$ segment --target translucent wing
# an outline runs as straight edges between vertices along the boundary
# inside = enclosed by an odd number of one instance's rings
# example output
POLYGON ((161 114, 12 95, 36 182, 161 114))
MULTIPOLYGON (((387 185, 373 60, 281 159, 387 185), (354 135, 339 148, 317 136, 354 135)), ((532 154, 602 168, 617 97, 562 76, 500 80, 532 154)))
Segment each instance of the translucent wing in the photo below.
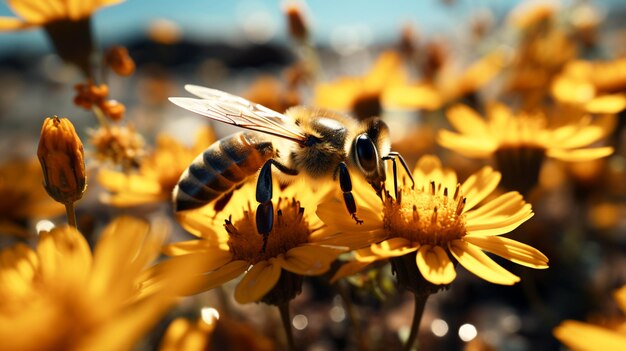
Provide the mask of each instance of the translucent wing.
POLYGON ((170 101, 179 106, 191 111, 215 120, 248 129, 269 134, 301 143, 306 140, 306 135, 295 122, 295 120, 277 112, 238 96, 233 95, 219 90, 192 85, 186 85, 185 89, 195 95, 201 97, 201 99, 194 98, 174 97, 169 98, 170 101))

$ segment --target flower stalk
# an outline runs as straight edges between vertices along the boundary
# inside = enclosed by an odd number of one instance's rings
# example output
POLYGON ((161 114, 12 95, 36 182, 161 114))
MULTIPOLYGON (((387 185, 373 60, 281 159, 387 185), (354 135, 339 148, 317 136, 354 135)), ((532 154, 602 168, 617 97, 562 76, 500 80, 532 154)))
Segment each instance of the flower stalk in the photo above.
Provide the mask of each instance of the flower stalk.
POLYGON ((423 314, 426 302, 430 294, 426 293, 418 294, 420 293, 413 293, 414 299, 415 300, 414 307, 414 313, 409 336, 404 346, 403 350, 408 351, 412 350, 417 338, 419 327, 423 314))

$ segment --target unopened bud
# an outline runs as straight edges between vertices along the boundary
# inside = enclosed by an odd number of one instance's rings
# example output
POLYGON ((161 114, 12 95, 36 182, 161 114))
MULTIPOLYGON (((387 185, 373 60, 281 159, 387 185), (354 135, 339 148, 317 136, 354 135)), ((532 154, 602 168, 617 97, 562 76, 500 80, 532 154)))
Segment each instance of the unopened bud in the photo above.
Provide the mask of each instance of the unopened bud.
POLYGON ((303 41, 307 40, 309 34, 308 25, 303 12, 302 5, 296 2, 286 4, 284 11, 287 19, 289 33, 291 37, 299 41, 303 41))
POLYGON ((71 122, 66 118, 60 118, 56 117, 46 118, 43 124, 37 153, 41 164, 44 176, 44 188, 53 199, 64 204, 70 204, 81 198, 86 188, 86 181, 83 146, 71 122))
POLYGON ((135 69, 135 64, 133 60, 129 55, 128 51, 125 47, 119 46, 114 46, 107 51, 105 55, 105 63, 117 74, 121 76, 128 76, 134 73, 135 69))

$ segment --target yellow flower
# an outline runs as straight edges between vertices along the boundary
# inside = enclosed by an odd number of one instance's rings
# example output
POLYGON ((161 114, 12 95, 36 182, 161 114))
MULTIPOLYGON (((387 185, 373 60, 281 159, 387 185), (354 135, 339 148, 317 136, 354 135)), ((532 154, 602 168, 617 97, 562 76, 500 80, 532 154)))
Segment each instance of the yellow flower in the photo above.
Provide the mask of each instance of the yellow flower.
POLYGON ((518 190, 526 195, 538 182, 539 171, 546 156, 563 161, 576 162, 586 161, 605 157, 613 153, 613 147, 587 147, 591 144, 597 142, 612 131, 615 121, 614 116, 605 116, 601 118, 591 119, 588 115, 577 119, 575 115, 569 120, 565 120, 558 126, 549 126, 547 117, 540 110, 533 113, 522 112, 515 114, 505 105, 495 103, 488 106, 487 121, 466 105, 457 105, 447 109, 447 117, 450 123, 459 133, 455 133, 447 130, 440 130, 438 134, 438 143, 465 156, 483 158, 494 156, 499 169, 503 174, 503 184, 506 188, 518 190))
POLYGON ((93 254, 83 236, 72 227, 62 227, 41 233, 36 251, 21 243, 0 253, 0 322, 0 335, 4 348, 14 350, 130 350, 136 341, 156 323, 175 301, 175 296, 185 284, 185 268, 171 266, 152 275, 146 274, 144 270, 158 255, 165 234, 163 230, 153 231, 146 222, 128 217, 123 217, 114 221, 105 228, 93 254), (159 283, 159 289, 147 289, 141 288, 148 280, 159 283))
POLYGON ((8 0, 9 7, 22 19, 11 17, 0 17, 0 31, 11 31, 25 29, 40 26, 44 28, 56 51, 63 60, 77 65, 87 76, 91 76, 90 58, 93 48, 90 19, 91 14, 101 7, 115 4, 124 0, 50 0, 46 1, 36 0, 8 0))
POLYGON ((103 196, 104 201, 118 207, 132 206, 171 200, 172 191, 184 170, 189 166, 195 157, 206 149, 215 139, 212 131, 209 127, 199 130, 194 146, 188 147, 183 145, 170 136, 160 134, 157 139, 157 146, 153 153, 145 158, 142 162, 138 172, 121 172, 102 168, 98 175, 98 180, 101 185, 112 194, 103 196))
POLYGON ((450 108, 446 112, 448 120, 458 133, 442 130, 438 133, 438 141, 441 145, 469 157, 485 158, 505 148, 526 147, 536 148, 544 151, 548 157, 566 161, 584 161, 609 156, 613 151, 612 147, 585 147, 600 140, 608 134, 613 128, 612 119, 597 119, 593 120, 587 116, 576 121, 553 128, 547 125, 548 121, 543 113, 519 113, 515 115, 506 105, 494 103, 489 106, 487 120, 483 119, 472 109, 464 105, 456 105, 450 108))
MULTIPOLYGON (((588 351, 599 350, 615 350, 613 351, 623 350, 626 343, 626 320, 611 328, 607 328, 586 323, 570 320, 566 320, 556 327, 553 332, 556 338, 572 350, 588 351)), ((626 314, 626 285, 614 292, 614 297, 622 311, 626 314)))
POLYGON ((202 308, 200 317, 195 320, 184 318, 177 318, 171 322, 165 334, 159 347, 159 351, 173 351, 220 350, 225 348, 235 351, 266 351, 275 350, 276 346, 272 340, 256 332, 252 326, 243 321, 238 321, 226 315, 222 316, 214 308, 202 308))
POLYGON ((626 96, 623 92, 626 88, 626 59, 622 58, 611 61, 588 61, 578 60, 569 62, 551 84, 551 92, 556 100, 563 103, 581 107, 590 113, 617 113, 626 109, 626 96))
POLYGON ((0 165, 0 198, 4 199, 0 203, 0 233, 23 236, 29 235, 26 225, 29 220, 53 217, 65 212, 64 207, 50 198, 42 186, 43 177, 39 163, 35 158, 31 160, 16 160, 0 165))
MULTIPOLYGON (((455 265, 450 255, 469 271, 492 283, 510 285, 518 282, 519 278, 503 268, 482 251, 486 251, 516 263, 534 268, 547 268, 548 259, 539 251, 525 244, 500 236, 513 230, 534 215, 530 207, 517 192, 505 193, 479 207, 476 206, 496 189, 501 175, 487 166, 470 177, 461 186, 454 171, 443 167, 436 156, 424 156, 419 161, 414 171, 415 187, 406 182, 399 186, 397 199, 387 193, 382 200, 366 187, 357 185, 355 194, 359 208, 358 213, 365 223, 357 225, 347 216, 338 215, 342 205, 337 197, 319 205, 317 215, 330 227, 329 231, 337 231, 337 237, 343 237, 342 243, 354 248, 367 237, 375 243, 355 251, 356 261, 344 265, 335 275, 334 280, 352 274, 377 261, 391 259, 397 275, 402 267, 398 259, 404 261, 402 265, 418 275, 417 270, 429 282, 435 285, 450 284, 456 277, 455 265)), ((393 189, 393 183, 388 181, 387 189, 393 189)))
POLYGON ((100 7, 112 5, 122 2, 124 0, 83 0, 79 1, 63 0, 44 1, 36 0, 7 0, 8 5, 21 19, 9 17, 0 17, 0 30, 11 30, 22 29, 37 26, 42 26, 50 22, 61 20, 68 20, 77 21, 88 17, 100 7))
POLYGON ((388 51, 380 55, 370 71, 364 77, 343 77, 334 82, 318 84, 315 89, 314 105, 331 109, 351 112, 360 119, 376 116, 380 116, 383 107, 405 107, 431 109, 439 108, 440 102, 438 94, 430 85, 425 84, 416 86, 409 92, 416 95, 398 95, 397 88, 408 84, 407 74, 403 68, 403 61, 399 53, 388 51))
POLYGON ((72 203, 81 199, 86 187, 86 179, 83 146, 71 122, 66 118, 55 117, 46 119, 42 127, 40 139, 37 153, 41 164, 44 176, 44 187, 50 196, 57 201, 64 204, 72 203))
POLYGON ((198 210, 183 212, 178 219, 186 229, 202 239, 171 244, 165 248, 166 254, 182 258, 189 254, 198 255, 204 258, 203 269, 207 273, 199 278, 201 287, 198 291, 205 291, 221 285, 244 274, 234 293, 235 299, 241 303, 260 301, 276 305, 292 298, 299 292, 302 276, 320 275, 328 271, 332 262, 345 249, 336 246, 332 240, 328 240, 319 229, 323 225, 312 212, 321 196, 321 191, 312 192, 310 184, 300 181, 280 191, 277 183, 274 188, 274 226, 268 237, 265 250, 263 250, 263 237, 257 233, 255 219, 256 206, 254 182, 248 183, 235 192, 229 203, 222 212, 227 219, 222 229, 220 223, 212 224, 215 214, 211 205, 198 210), (285 284, 292 287, 284 288, 285 284))

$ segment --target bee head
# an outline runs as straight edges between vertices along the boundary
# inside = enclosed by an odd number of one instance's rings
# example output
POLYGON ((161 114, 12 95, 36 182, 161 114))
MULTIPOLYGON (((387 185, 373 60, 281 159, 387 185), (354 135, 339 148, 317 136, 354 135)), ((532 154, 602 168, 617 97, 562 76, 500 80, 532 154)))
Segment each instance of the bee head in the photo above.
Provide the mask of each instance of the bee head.
POLYGON ((365 178, 374 188, 378 192, 382 191, 382 186, 386 178, 384 163, 382 157, 388 154, 390 150, 389 134, 388 127, 380 118, 371 118, 364 121, 362 131, 355 136, 351 150, 351 158, 358 169, 361 171, 365 178))

